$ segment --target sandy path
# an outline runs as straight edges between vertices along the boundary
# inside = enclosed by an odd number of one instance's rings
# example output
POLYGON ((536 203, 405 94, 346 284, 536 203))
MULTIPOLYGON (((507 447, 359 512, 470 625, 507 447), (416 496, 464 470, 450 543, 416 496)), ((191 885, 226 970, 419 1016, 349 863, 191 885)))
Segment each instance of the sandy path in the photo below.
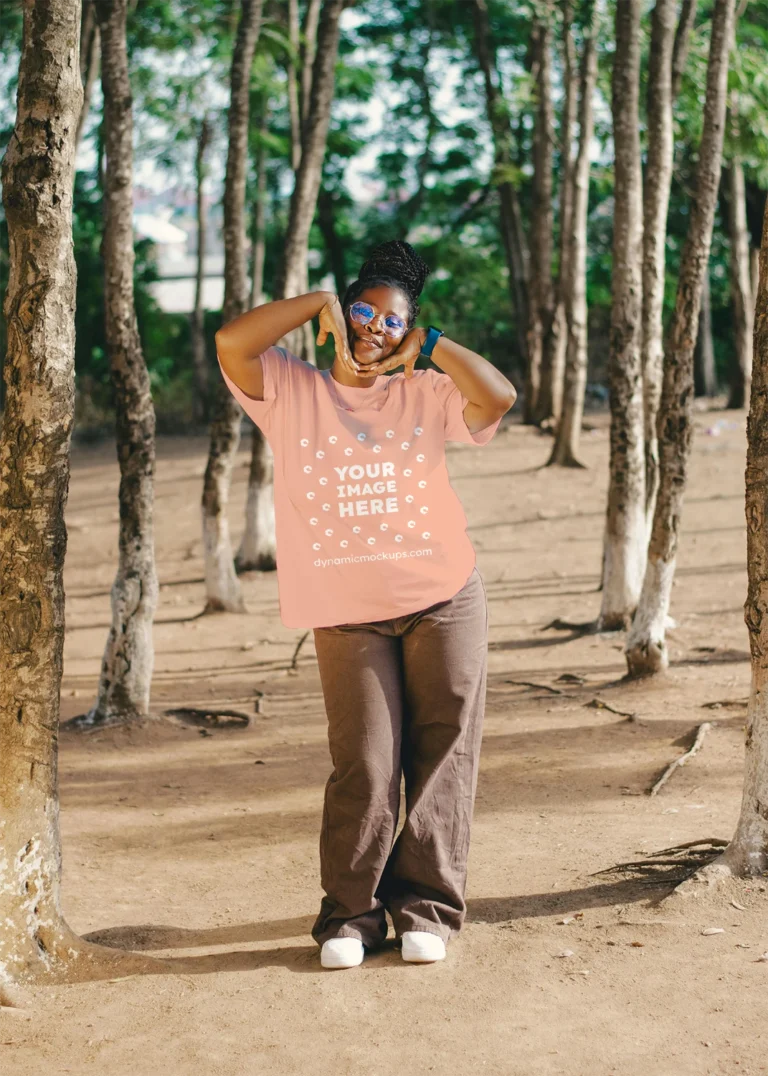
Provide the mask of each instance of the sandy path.
MULTIPOLYGON (((750 672, 742 607, 746 591, 743 512, 744 422, 738 414, 698 415, 694 469, 674 597, 671 676, 660 686, 606 686, 624 672, 621 636, 574 638, 540 629, 556 616, 583 621, 595 616, 607 459, 606 423, 585 440, 586 472, 540 472, 551 442, 518 426, 506 426, 484 450, 452 445, 448 466, 466 509, 491 605, 488 705, 470 861, 467 924, 442 964, 408 967, 390 945, 350 972, 323 972, 309 931, 320 900, 317 851, 323 788, 330 769, 321 692, 310 632, 292 676, 286 671, 301 633, 280 625, 274 574, 245 582, 250 615, 194 619, 202 604, 198 506, 205 448, 201 440, 164 441, 158 467, 158 553, 162 592, 158 617, 155 701, 158 711, 182 704, 232 706, 254 715, 250 728, 203 735, 196 729, 164 726, 127 733, 62 734, 61 766, 65 912, 74 929, 172 958, 175 972, 43 990, 29 1010, 0 1015, 0 1072, 7 1076, 72 1072, 81 1076, 346 1076, 476 1076, 696 1076, 768 1073, 764 1040, 768 1001, 768 964, 755 961, 768 947, 766 882, 739 883, 704 897, 650 906, 654 888, 593 872, 688 839, 731 836, 739 808, 744 707, 701 708, 706 701, 746 699, 750 672), (642 794, 702 720, 717 720, 701 753, 654 799, 642 794), (586 704, 597 698, 638 716, 637 722, 586 704), (560 689, 560 695, 510 682, 529 681, 560 689), (555 683, 564 672, 582 676, 585 683, 555 683)), ((116 543, 116 473, 111 446, 77 450, 71 491, 64 718, 89 706, 106 631, 116 543)), ((248 461, 240 458, 231 519, 241 521, 248 461)))

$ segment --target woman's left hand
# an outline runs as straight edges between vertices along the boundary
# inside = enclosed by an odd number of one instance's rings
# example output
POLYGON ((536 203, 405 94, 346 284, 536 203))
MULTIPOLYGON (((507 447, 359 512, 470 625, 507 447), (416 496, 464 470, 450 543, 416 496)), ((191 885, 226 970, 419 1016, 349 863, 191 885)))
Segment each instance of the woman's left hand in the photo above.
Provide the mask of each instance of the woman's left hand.
POLYGON ((425 337, 425 330, 420 327, 416 327, 406 334, 396 350, 389 356, 379 361, 365 366, 364 374, 371 372, 378 374, 383 373, 396 368, 403 364, 405 377, 409 379, 413 376, 414 366, 423 345, 425 337))

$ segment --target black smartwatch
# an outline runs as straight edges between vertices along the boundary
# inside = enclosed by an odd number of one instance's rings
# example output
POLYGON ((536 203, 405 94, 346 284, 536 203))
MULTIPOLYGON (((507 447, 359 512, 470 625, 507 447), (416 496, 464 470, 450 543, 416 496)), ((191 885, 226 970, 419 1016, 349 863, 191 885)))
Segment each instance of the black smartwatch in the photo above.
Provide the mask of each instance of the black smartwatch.
POLYGON ((430 325, 423 345, 419 354, 418 358, 423 358, 430 359, 437 341, 445 333, 441 330, 431 325, 430 325))

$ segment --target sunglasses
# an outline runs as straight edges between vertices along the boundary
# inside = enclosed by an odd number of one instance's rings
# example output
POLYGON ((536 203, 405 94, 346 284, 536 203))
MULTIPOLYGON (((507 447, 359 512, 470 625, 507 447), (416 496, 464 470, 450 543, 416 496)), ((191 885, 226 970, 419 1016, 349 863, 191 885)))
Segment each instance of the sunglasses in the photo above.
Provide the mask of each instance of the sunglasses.
MULTIPOLYGON (((352 320, 361 325, 367 324, 374 319, 376 313, 371 305, 364 302, 356 302, 349 308, 349 313, 352 320)), ((407 328, 406 324, 398 315, 390 314, 383 321, 383 332, 390 337, 396 337, 402 335, 407 328)))

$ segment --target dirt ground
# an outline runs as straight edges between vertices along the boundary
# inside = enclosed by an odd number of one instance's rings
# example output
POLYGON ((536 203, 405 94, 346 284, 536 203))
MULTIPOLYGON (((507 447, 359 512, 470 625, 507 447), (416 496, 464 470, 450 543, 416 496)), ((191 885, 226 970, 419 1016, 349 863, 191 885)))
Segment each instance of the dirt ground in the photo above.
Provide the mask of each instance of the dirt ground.
MULTIPOLYGON (((542 471, 551 440, 509 422, 486 448, 450 445, 448 466, 467 513, 490 603, 489 675, 483 751, 470 854, 467 923, 442 964, 405 965, 392 941, 353 970, 324 971, 309 932, 320 902, 318 845, 324 784, 330 772, 322 698, 311 631, 290 670, 301 633, 280 625, 275 573, 247 577, 248 616, 197 617, 203 602, 199 502, 206 447, 202 439, 164 440, 158 466, 157 543, 161 596, 157 619, 154 703, 158 715, 179 706, 233 708, 251 716, 250 726, 210 731, 166 722, 131 732, 74 733, 65 723, 91 704, 109 619, 109 591, 115 567, 117 474, 112 446, 77 448, 71 485, 61 775, 65 915, 75 931, 171 960, 173 971, 41 989, 26 1010, 3 1010, 0 1020, 0 1072, 7 1076, 73 1073, 82 1076, 476 1076, 726 1076, 767 1074, 768 963, 758 959, 768 948, 768 878, 659 902, 670 889, 598 871, 686 841, 731 837, 739 810, 749 660, 742 607, 746 592, 743 486, 746 422, 739 412, 697 414, 695 453, 673 600, 670 674, 661 684, 615 685, 624 670, 621 635, 581 636, 542 628, 557 617, 583 622, 596 615, 608 444, 606 419, 584 438, 585 471, 542 471), (653 798, 645 792, 706 719, 716 721, 699 754, 653 798)), ((230 518, 236 535, 242 522, 248 447, 245 442, 238 463, 230 518)))

